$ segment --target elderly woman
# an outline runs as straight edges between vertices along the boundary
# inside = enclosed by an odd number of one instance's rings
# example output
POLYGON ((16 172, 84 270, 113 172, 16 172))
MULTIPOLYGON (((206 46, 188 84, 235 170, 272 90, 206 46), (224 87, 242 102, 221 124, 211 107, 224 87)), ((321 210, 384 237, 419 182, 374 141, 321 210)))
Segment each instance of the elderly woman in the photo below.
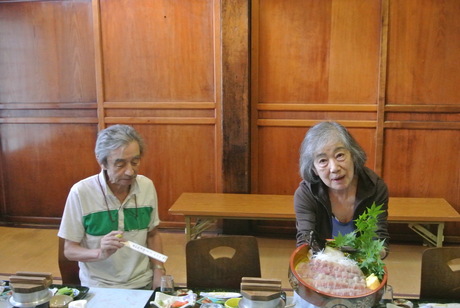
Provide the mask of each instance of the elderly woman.
MULTIPOLYGON (((378 205, 383 204, 382 208, 384 212, 379 217, 376 233, 380 239, 385 241, 385 246, 388 247, 389 236, 387 227, 388 205, 388 189, 383 180, 371 170, 364 166, 367 158, 365 153, 361 147, 343 126, 335 122, 321 122, 310 129, 307 133, 301 147, 300 160, 300 173, 303 179, 295 193, 294 204, 296 215, 297 237, 297 245, 312 241, 313 245, 324 246, 326 240, 338 235, 352 232, 355 228, 354 221, 370 207, 374 202, 378 205)), ((382 258, 386 256, 386 251, 382 251, 382 258)))
MULTIPOLYGON (((374 202, 378 205, 383 204, 382 208, 383 212, 379 217, 376 232, 379 238, 384 241, 385 249, 381 253, 382 258, 386 257, 389 238, 387 227, 388 205, 388 188, 382 179, 370 169, 364 166, 367 158, 365 153, 361 147, 343 126, 335 122, 321 122, 310 129, 303 140, 300 153, 300 173, 303 179, 294 195, 294 206, 296 214, 297 240, 297 246, 308 242, 316 250, 324 247, 326 239, 330 239, 339 234, 346 234, 355 230, 354 221, 370 207, 374 202)), ((315 307, 295 294, 296 307, 315 307)))
POLYGON ((70 260, 79 261, 81 284, 85 286, 142 289, 151 289, 160 286, 160 278, 166 273, 162 263, 128 248, 124 248, 123 241, 129 240, 162 253, 162 243, 157 227, 159 223, 157 197, 155 188, 152 181, 146 177, 138 174, 141 159, 144 152, 144 143, 142 137, 129 125, 113 125, 99 132, 95 148, 96 158, 101 167, 101 172, 80 181, 72 187, 67 199, 58 236, 65 239, 64 254, 70 260))

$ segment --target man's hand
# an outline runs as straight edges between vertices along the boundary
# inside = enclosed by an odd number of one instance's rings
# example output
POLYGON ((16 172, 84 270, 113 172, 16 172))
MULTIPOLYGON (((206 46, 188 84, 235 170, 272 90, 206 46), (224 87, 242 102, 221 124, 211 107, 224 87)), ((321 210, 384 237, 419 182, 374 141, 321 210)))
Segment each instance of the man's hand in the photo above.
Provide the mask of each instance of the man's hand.
POLYGON ((111 231, 111 232, 104 236, 101 240, 100 245, 101 245, 100 250, 98 257, 99 260, 104 260, 106 259, 116 252, 116 251, 124 246, 124 245, 121 243, 127 241, 121 236, 123 235, 122 231, 111 231))

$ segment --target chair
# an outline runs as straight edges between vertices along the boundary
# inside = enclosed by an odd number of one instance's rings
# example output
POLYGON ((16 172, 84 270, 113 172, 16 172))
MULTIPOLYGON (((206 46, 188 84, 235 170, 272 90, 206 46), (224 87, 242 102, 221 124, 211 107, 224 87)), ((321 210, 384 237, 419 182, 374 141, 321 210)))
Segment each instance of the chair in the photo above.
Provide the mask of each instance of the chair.
POLYGON ((78 286, 82 284, 79 277, 79 266, 77 261, 71 261, 66 258, 64 254, 64 246, 65 240, 59 237, 58 254, 58 260, 59 268, 61 273, 62 283, 64 285, 73 285, 78 286))
POLYGON ((429 248, 424 251, 422 255, 421 287, 420 294, 420 298, 425 299, 460 299, 460 247, 440 247, 438 248, 429 248))
POLYGON ((189 241, 186 245, 186 262, 187 288, 218 288, 239 290, 242 277, 261 277, 260 261, 258 244, 256 238, 252 236, 217 236, 197 239, 189 241))

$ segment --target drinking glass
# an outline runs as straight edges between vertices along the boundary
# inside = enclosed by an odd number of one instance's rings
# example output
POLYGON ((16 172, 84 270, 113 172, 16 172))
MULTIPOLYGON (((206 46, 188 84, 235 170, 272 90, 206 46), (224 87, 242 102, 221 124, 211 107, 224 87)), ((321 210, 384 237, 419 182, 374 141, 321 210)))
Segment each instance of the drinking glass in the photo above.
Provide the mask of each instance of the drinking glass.
POLYGON ((380 302, 384 304, 389 303, 393 303, 393 289, 391 285, 386 285, 384 290, 385 290, 382 298, 380 302))
POLYGON ((172 275, 165 275, 161 277, 161 280, 160 291, 165 294, 172 295, 173 295, 174 291, 174 280, 172 275))

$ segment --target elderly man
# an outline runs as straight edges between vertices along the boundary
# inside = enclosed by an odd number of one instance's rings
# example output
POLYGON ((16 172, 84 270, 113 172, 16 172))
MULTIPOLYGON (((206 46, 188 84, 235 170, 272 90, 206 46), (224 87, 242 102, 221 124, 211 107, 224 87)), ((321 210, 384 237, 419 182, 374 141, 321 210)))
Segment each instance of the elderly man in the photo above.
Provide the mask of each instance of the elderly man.
POLYGON ((64 254, 70 260, 79 261, 81 283, 85 286, 143 289, 151 289, 159 286, 161 277, 166 273, 162 263, 123 246, 122 242, 128 240, 162 253, 162 242, 157 228, 159 224, 157 196, 153 183, 148 177, 137 175, 144 149, 144 143, 141 137, 132 127, 125 125, 114 125, 99 132, 95 149, 96 158, 101 167, 101 172, 78 182, 71 189, 67 199, 58 236, 65 239, 64 254))

